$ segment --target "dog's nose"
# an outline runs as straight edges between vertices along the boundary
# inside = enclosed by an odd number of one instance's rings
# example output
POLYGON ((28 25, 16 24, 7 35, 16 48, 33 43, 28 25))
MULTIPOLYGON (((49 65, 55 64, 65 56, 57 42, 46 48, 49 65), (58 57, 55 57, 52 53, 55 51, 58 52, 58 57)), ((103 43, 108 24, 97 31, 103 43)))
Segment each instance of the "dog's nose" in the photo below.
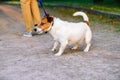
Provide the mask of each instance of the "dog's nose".
POLYGON ((49 31, 45 31, 46 35, 48 32, 49 31))
POLYGON ((35 33, 37 30, 35 27, 34 29, 35 33))

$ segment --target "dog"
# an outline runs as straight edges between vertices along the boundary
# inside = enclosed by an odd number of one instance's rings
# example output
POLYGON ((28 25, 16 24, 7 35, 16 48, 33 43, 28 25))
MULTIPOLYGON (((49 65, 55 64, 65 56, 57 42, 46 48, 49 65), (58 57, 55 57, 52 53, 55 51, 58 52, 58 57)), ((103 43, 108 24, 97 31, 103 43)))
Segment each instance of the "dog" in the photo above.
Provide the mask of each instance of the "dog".
POLYGON ((58 18, 51 16, 44 16, 41 21, 41 24, 37 27, 34 28, 34 32, 35 31, 38 33, 42 33, 47 31, 48 32, 52 35, 55 41, 54 45, 52 49, 52 51, 55 51, 57 48, 60 43, 60 47, 59 50, 55 55, 55 56, 59 56, 62 55, 62 54, 64 51, 67 45, 70 45, 75 44, 75 46, 71 49, 77 49, 80 43, 81 44, 85 39, 85 41, 87 45, 85 49, 84 48, 84 52, 88 52, 91 45, 92 33, 92 32, 89 26, 89 21, 88 16, 83 12, 79 11, 77 12, 76 12, 72 15, 75 16, 82 16, 84 20, 85 21, 76 23, 72 22, 64 21, 58 18))

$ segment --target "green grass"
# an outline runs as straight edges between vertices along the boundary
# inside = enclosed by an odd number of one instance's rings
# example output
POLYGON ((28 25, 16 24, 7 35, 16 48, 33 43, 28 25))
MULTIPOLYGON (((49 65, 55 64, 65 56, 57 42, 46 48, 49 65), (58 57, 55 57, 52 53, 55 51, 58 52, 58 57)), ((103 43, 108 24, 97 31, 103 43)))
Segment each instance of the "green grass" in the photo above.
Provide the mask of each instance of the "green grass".
MULTIPOLYGON (((60 0, 56 2, 53 0, 53 2, 49 1, 51 2, 47 2, 43 1, 45 5, 45 9, 47 6, 47 8, 51 8, 51 10, 60 14, 63 14, 61 16, 65 17, 63 18, 68 17, 68 18, 71 17, 72 13, 76 11, 72 9, 59 8, 59 9, 54 7, 50 7, 49 4, 61 4, 71 6, 84 7, 92 9, 100 10, 107 11, 111 12, 120 13, 120 7, 114 4, 112 4, 112 6, 108 4, 107 5, 101 4, 94 5, 92 2, 88 4, 84 2, 82 3, 79 2, 75 3, 77 2, 72 3, 71 0, 68 1, 70 2, 65 2, 64 0, 60 1, 60 0), (66 14, 68 15, 63 15, 66 14)), ((90 21, 94 22, 94 23, 98 22, 102 24, 112 25, 115 29, 116 31, 120 32, 120 21, 116 20, 118 19, 104 17, 100 15, 96 15, 90 14, 88 12, 88 15, 90 19, 90 21)), ((15 3, 11 2, 9 3, 11 4, 18 5, 21 3, 17 2, 13 2, 15 3)), ((80 0, 82 1, 86 1, 87 0, 80 0)), ((78 20, 79 22, 79 19, 75 19, 78 20)), ((81 1, 79 0, 77 0, 79 1, 81 1)), ((53 12, 52 14, 54 14, 53 12)), ((70 20, 69 18, 68 20, 70 20)))
POLYGON ((57 2, 45 2, 43 3, 49 5, 54 4, 58 4, 70 6, 80 7, 87 8, 95 10, 100 10, 108 12, 119 13, 120 13, 120 6, 119 6, 115 4, 111 4, 113 5, 109 4, 104 4, 106 3, 102 4, 93 4, 92 2, 88 3, 86 2, 82 3, 78 2, 69 2, 71 1, 67 2, 63 2, 59 1, 57 2))
POLYGON ((120 13, 120 7, 115 5, 111 6, 110 5, 98 4, 97 5, 95 4, 96 5, 92 4, 87 5, 83 4, 83 5, 80 6, 83 7, 95 10, 101 10, 107 12, 120 13))
MULTIPOLYGON (((97 26, 96 23, 103 25, 101 27, 107 28, 108 30, 112 30, 112 29, 116 32, 120 32, 120 21, 116 20, 118 19, 104 17, 100 15, 94 15, 86 12, 89 17, 90 21, 91 24, 89 24, 93 27, 97 26)), ((77 10, 71 9, 60 8, 52 7, 46 7, 47 9, 51 10, 53 10, 51 11, 55 13, 50 13, 50 15, 56 16, 62 18, 64 20, 70 21, 74 22, 75 21, 79 22, 80 20, 83 21, 82 17, 73 17, 72 14, 77 10)), ((50 12, 49 10, 48 13, 50 12)))
MULTIPOLYGON (((49 5, 54 4, 60 4, 70 6, 80 7, 87 8, 95 10, 100 10, 110 12, 116 13, 120 14, 120 8, 119 4, 117 4, 113 1, 115 0, 104 0, 105 2, 104 3, 96 4, 93 3, 93 0, 68 0, 70 1, 66 0, 43 0, 43 4, 49 5)), ((20 4, 19 1, 7 1, 7 3, 14 4, 20 4)))

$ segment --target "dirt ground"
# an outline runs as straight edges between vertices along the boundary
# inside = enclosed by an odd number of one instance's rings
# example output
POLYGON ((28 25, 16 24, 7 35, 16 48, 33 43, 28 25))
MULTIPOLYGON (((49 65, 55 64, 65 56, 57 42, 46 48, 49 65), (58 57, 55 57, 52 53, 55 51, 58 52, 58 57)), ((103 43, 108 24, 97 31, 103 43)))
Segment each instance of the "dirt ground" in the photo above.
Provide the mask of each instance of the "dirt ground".
MULTIPOLYGON (((51 50, 53 44, 53 40, 51 36, 49 34, 37 35, 31 38, 27 38, 22 36, 22 35, 25 30, 25 29, 22 16, 20 7, 18 7, 7 5, 0 5, 0 80, 120 80, 120 33, 117 33, 113 31, 108 30, 105 26, 109 26, 111 25, 100 24, 100 22, 94 23, 95 26, 96 24, 96 29, 92 29, 93 31, 93 35, 92 46, 90 52, 86 53, 83 52, 84 45, 80 46, 80 49, 76 50, 70 50, 69 47, 67 48, 62 56, 58 57, 54 56, 54 54, 51 50)), ((51 9, 51 13, 55 13, 51 9)))

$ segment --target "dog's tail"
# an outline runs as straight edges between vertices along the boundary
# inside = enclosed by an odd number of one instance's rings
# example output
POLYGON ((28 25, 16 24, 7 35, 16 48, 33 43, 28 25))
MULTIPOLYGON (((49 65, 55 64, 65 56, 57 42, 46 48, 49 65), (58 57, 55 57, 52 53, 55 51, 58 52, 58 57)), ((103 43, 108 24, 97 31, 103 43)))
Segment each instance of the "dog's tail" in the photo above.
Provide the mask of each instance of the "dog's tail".
POLYGON ((89 19, 87 15, 86 14, 86 13, 79 11, 80 12, 76 12, 72 15, 75 16, 80 16, 78 15, 83 16, 84 22, 88 24, 89 24, 89 19))

